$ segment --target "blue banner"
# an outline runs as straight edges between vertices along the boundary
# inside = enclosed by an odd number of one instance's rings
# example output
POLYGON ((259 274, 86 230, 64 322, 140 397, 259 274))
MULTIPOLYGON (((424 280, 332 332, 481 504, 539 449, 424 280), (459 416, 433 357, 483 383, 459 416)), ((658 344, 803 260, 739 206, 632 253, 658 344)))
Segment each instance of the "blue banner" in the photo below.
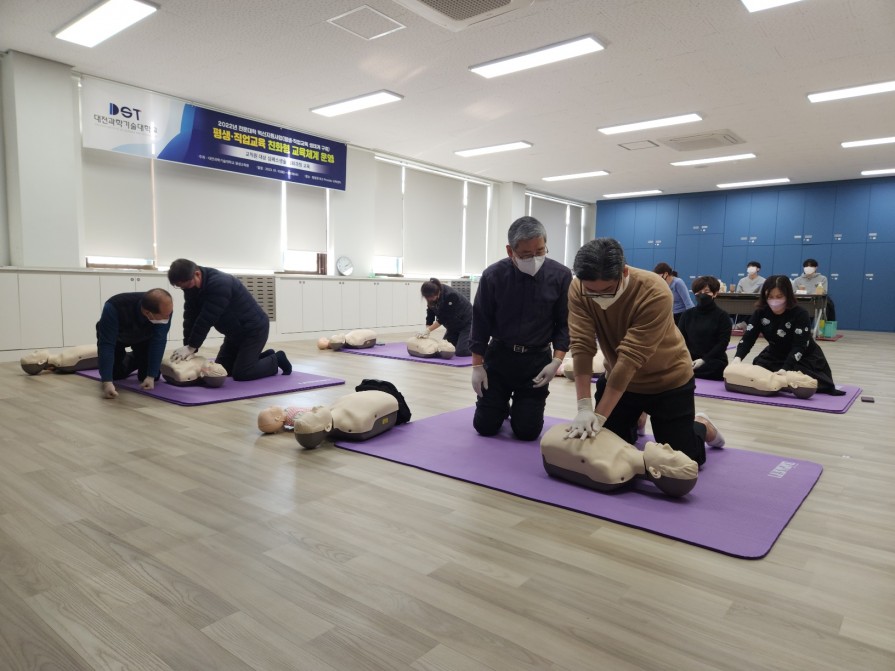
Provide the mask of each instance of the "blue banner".
POLYGON ((320 187, 345 190, 347 151, 346 144, 216 111, 124 85, 85 77, 82 87, 83 143, 85 147, 102 149, 320 187))

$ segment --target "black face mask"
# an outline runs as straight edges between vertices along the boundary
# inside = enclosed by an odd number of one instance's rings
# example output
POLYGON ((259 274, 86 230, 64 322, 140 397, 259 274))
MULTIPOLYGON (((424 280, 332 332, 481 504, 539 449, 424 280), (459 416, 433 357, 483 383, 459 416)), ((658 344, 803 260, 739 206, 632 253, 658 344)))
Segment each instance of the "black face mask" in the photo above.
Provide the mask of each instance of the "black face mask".
POLYGON ((704 293, 696 294, 697 303, 698 307, 706 309, 710 307, 713 303, 713 297, 709 294, 704 293))

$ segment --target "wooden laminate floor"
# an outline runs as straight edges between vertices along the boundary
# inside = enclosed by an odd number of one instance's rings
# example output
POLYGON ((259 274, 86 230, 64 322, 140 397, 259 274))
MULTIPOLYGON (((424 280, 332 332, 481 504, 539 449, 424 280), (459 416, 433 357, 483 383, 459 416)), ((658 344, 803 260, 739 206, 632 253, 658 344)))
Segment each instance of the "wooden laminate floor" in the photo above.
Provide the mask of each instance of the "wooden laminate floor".
MULTIPOLYGON (((404 394, 416 419, 471 405, 470 370, 317 351, 313 341, 283 344, 297 369, 345 378, 348 386, 185 409, 123 390, 117 402, 100 399, 97 384, 74 375, 24 376, 17 363, 0 363, 0 670, 244 670, 255 669, 467 671, 471 670, 710 669, 895 670, 895 334, 847 332, 841 341, 821 343, 839 383, 857 384, 876 399, 838 415, 697 398, 721 428, 730 446, 820 462, 825 473, 766 558, 737 559, 652 534, 332 447, 302 452, 291 434, 261 436, 254 425, 259 410, 272 404, 311 405, 332 402, 367 376, 392 380, 404 394)), ((547 414, 570 417, 576 407, 572 383, 560 377, 552 382, 547 414)))

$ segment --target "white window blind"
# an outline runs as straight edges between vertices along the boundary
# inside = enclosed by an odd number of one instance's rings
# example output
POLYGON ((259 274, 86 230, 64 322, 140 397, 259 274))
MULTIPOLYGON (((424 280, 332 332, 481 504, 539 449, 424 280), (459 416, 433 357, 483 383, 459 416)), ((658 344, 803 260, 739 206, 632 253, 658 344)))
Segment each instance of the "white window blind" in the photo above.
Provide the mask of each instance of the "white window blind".
POLYGON ((158 252, 160 265, 166 266, 176 258, 188 258, 201 265, 232 269, 275 270, 281 267, 281 182, 274 180, 156 160, 155 171, 158 252))
POLYGON ((152 196, 149 160, 108 151, 102 151, 85 149, 82 154, 85 236, 85 256, 126 257, 152 260, 154 255, 152 213, 152 196))
POLYGON ((487 234, 488 212, 488 187, 484 185, 468 182, 467 187, 466 227, 465 246, 465 261, 464 274, 475 275, 480 275, 487 265, 487 234))
POLYGON ((413 276, 456 277, 461 274, 461 259, 463 216, 463 181, 440 175, 408 168, 405 174, 404 218, 405 226, 405 274, 413 276))
POLYGON ((568 206, 567 204, 530 196, 530 214, 540 221, 547 230, 547 243, 550 258, 566 264, 566 219, 568 206))
POLYGON ((325 189, 296 184, 286 183, 287 250, 307 251, 321 253, 325 253, 327 249, 327 214, 326 193, 325 189))
POLYGON ((404 253, 403 230, 403 219, 402 166, 382 161, 376 161, 376 179, 374 223, 375 231, 374 255, 389 257, 402 257, 404 253))

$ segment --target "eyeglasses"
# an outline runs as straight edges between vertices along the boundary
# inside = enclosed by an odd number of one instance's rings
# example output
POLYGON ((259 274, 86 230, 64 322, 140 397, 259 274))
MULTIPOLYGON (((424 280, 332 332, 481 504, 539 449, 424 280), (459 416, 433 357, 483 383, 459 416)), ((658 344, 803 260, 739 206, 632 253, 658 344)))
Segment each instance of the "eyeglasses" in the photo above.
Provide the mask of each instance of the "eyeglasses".
POLYGON ((581 293, 583 297, 590 298, 610 298, 615 297, 618 291, 622 280, 619 280, 615 288, 612 292, 591 292, 584 288, 583 283, 581 286, 581 293))
POLYGON ((517 255, 517 259, 525 261, 530 260, 533 258, 538 258, 543 257, 547 255, 549 251, 549 249, 545 247, 543 250, 538 250, 536 253, 528 254, 521 256, 517 255))

